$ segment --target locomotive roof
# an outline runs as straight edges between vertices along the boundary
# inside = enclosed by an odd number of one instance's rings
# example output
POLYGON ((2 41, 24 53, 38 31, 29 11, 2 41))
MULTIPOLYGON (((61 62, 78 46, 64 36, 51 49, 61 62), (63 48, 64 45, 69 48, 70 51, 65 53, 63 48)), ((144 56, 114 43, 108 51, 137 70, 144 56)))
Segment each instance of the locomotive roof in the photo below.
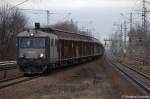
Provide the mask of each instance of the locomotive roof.
POLYGON ((31 30, 26 30, 28 31, 24 31, 18 34, 18 37, 26 37, 31 36, 32 33, 34 36, 39 37, 37 36, 44 37, 49 36, 49 34, 43 31, 39 31, 31 30), (37 35, 35 35, 35 34, 36 34, 37 35))

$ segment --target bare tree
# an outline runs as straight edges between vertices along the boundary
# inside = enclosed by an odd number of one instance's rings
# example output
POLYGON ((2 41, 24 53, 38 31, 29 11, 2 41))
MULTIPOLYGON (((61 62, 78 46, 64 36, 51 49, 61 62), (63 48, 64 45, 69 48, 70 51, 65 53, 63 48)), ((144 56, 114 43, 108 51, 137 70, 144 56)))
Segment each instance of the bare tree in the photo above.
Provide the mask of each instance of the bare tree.
POLYGON ((10 8, 12 7, 8 4, 4 4, 0 6, 0 60, 7 60, 14 59, 15 57, 15 46, 16 36, 18 32, 22 31, 25 25, 26 21, 24 15, 20 12, 19 12, 17 8, 10 8))
POLYGON ((90 33, 86 31, 81 31, 77 25, 76 22, 75 22, 72 20, 69 21, 59 22, 53 25, 50 26, 56 29, 64 30, 65 31, 69 31, 82 34, 85 35, 90 35, 90 33))
POLYGON ((56 29, 59 29, 67 31, 75 32, 79 32, 78 26, 77 26, 73 20, 69 21, 59 22, 51 26, 52 27, 56 29))

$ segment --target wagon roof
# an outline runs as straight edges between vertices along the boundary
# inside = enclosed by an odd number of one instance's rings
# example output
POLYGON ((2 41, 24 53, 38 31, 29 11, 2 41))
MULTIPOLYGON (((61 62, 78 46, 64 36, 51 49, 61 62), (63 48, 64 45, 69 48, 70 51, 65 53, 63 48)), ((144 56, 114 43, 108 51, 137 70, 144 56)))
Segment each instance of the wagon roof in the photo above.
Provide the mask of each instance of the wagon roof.
POLYGON ((72 40, 82 40, 87 41, 100 43, 98 39, 95 38, 88 35, 77 33, 68 31, 58 30, 60 29, 46 28, 41 28, 42 31, 53 33, 57 35, 59 39, 72 40))

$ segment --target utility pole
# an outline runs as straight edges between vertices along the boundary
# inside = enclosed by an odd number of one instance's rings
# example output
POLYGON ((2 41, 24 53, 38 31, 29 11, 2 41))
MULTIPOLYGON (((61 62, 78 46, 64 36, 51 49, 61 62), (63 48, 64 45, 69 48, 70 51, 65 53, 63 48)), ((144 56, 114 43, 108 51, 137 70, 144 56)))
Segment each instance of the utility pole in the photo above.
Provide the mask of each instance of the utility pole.
POLYGON ((145 54, 146 50, 145 51, 147 44, 146 45, 147 40, 147 13, 146 0, 142 0, 142 34, 141 32, 139 36, 140 36, 139 44, 140 42, 141 46, 140 51, 141 49, 140 54, 143 56, 145 56, 146 52, 145 54))
POLYGON ((123 24, 122 23, 120 24, 114 24, 114 26, 118 26, 119 28, 119 32, 117 33, 119 33, 116 39, 119 41, 118 43, 121 49, 122 47, 123 35, 123 24))
POLYGON ((132 39, 133 39, 132 25, 133 23, 133 13, 131 11, 130 16, 130 26, 129 39, 129 43, 128 52, 129 56, 128 54, 130 61, 132 57, 133 52, 132 54, 132 50, 135 49, 133 47, 133 43, 132 45, 133 41, 132 39))
POLYGON ((145 42, 147 39, 147 11, 146 4, 146 0, 142 0, 142 31, 141 35, 140 35, 142 39, 140 40, 143 42, 141 42, 144 48, 145 42))
POLYGON ((119 29, 118 33, 116 32, 118 34, 115 34, 114 40, 113 44, 115 41, 115 53, 118 59, 121 60, 122 60, 123 56, 123 24, 122 23, 120 24, 113 24, 119 27, 119 29))
POLYGON ((126 44, 127 38, 126 40, 127 36, 127 24, 125 20, 124 23, 124 50, 126 50, 126 44))
POLYGON ((130 16, 130 34, 132 32, 132 28, 133 18, 133 13, 131 11, 130 16))
POLYGON ((120 54, 119 58, 120 56, 120 61, 122 61, 124 56, 124 46, 123 42, 124 44, 123 39, 123 24, 121 22, 121 26, 119 27, 121 27, 120 38, 120 46, 121 50, 120 48, 120 53, 118 54, 120 54))
POLYGON ((124 21, 124 53, 128 52, 129 55, 128 55, 130 58, 131 59, 132 50, 133 44, 132 45, 133 39, 133 34, 132 29, 133 31, 132 27, 133 21, 133 13, 132 12, 128 14, 131 16, 129 18, 125 16, 123 16, 125 15, 121 13, 120 15, 127 19, 129 21, 130 25, 130 30, 128 35, 127 32, 127 23, 128 22, 124 21), (127 46, 127 35, 129 37, 128 44, 128 49, 127 46))
POLYGON ((50 19, 50 11, 48 10, 46 10, 47 14, 47 26, 51 25, 49 24, 50 20, 49 17, 50 19))
POLYGON ((146 0, 143 0, 142 15, 142 28, 144 33, 146 34, 147 32, 147 11, 146 4, 146 0))
MULTIPOLYGON (((121 22, 120 27, 121 30, 120 31, 120 42, 122 43, 123 35, 123 24, 121 22)), ((122 45, 122 44, 121 44, 121 45, 122 45)))
POLYGON ((126 58, 127 50, 127 24, 125 20, 124 23, 124 40, 123 53, 123 58, 125 59, 126 58))

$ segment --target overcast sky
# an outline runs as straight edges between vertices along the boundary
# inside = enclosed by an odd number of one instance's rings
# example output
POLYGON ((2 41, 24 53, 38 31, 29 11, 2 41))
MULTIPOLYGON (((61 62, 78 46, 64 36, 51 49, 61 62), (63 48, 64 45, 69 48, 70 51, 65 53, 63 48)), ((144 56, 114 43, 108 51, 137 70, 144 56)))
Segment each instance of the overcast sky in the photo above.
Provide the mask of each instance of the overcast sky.
MULTIPOLYGON (((99 33, 99 36, 98 34, 94 34, 98 37, 100 37, 102 38, 112 32, 112 27, 114 22, 118 22, 119 19, 121 22, 121 18, 120 13, 129 13, 135 7, 139 0, 29 0, 29 1, 17 7, 27 9, 39 9, 48 10, 51 12, 56 13, 50 15, 50 24, 52 24, 62 20, 72 19, 77 22, 80 27, 80 28, 85 27, 93 31, 95 32, 93 33, 99 33), (70 15, 66 13, 71 13, 71 15, 70 15)), ((33 11, 29 12, 30 11, 23 11, 24 13, 28 13, 28 17, 35 17, 31 20, 41 21, 41 19, 43 23, 41 24, 46 24, 46 12, 36 12, 36 10, 33 14, 33 11)), ((25 0, 0 0, 3 1, 7 1, 13 5, 15 5, 25 0)))

